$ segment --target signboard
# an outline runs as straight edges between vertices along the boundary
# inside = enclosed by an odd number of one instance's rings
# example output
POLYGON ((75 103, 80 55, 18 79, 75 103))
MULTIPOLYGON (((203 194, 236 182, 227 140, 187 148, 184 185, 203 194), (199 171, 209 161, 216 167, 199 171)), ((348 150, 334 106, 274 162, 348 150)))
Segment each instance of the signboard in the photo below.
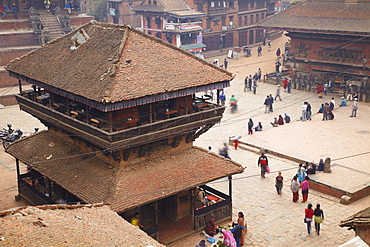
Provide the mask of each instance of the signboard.
POLYGON ((228 50, 228 58, 233 58, 233 50, 228 50))
POLYGON ((169 24, 165 24, 164 27, 164 29, 171 30, 175 30, 175 25, 169 24))
POLYGON ((201 27, 200 26, 199 24, 195 24, 193 25, 179 26, 179 30, 187 30, 197 28, 201 27))
POLYGON ((109 8, 109 15, 115 16, 115 9, 113 8, 109 8))

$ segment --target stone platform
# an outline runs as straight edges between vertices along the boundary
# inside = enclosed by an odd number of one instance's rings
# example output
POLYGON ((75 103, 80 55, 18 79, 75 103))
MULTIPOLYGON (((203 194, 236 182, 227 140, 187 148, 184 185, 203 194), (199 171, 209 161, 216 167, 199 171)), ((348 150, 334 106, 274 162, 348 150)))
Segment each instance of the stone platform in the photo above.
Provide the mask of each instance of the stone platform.
MULTIPOLYGON (((343 165, 335 163, 331 165, 331 173, 318 172, 315 174, 310 174, 310 188, 318 191, 338 198, 342 198, 341 203, 348 204, 367 196, 370 195, 370 173, 343 165), (347 183, 348 181, 352 181, 351 183, 347 183)), ((268 155, 272 155, 298 163, 312 162, 310 160, 306 160, 283 153, 278 152, 250 143, 239 141, 239 149, 240 149, 258 154, 262 152, 268 155)), ((233 146, 233 142, 229 140, 229 145, 233 146)), ((370 153, 368 152, 363 155, 370 153)))

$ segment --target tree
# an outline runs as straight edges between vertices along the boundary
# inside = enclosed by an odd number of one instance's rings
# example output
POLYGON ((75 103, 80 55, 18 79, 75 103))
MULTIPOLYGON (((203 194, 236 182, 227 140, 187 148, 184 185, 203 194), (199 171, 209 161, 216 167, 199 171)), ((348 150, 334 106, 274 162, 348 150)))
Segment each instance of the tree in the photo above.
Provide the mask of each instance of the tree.
POLYGON ((103 22, 107 22, 107 1, 105 0, 93 0, 89 3, 91 3, 91 7, 89 11, 89 14, 93 16, 98 21, 103 22))

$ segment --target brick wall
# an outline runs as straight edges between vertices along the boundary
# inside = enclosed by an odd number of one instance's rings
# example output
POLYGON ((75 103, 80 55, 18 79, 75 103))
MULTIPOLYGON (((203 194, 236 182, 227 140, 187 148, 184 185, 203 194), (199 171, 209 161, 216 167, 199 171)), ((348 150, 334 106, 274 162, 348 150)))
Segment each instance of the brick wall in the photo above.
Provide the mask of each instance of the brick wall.
POLYGON ((6 65, 12 60, 16 58, 20 57, 25 54, 33 50, 35 48, 24 48, 22 49, 18 49, 4 50, 0 51, 0 66, 4 66, 6 65))
POLYGON ((17 103, 16 99, 14 95, 7 95, 3 96, 0 96, 0 104, 3 104, 1 105, 7 106, 16 105, 17 103))
POLYGON ((0 88, 5 87, 9 87, 18 85, 18 80, 15 78, 9 76, 8 71, 4 70, 0 70, 0 88))
MULTIPOLYGON (((0 27, 0 31, 7 30, 11 30, 20 29, 25 30, 30 29, 29 27, 30 23, 28 19, 26 20, 14 21, 14 18, 13 20, 9 19, 10 20, 3 20, 1 23, 0 27)), ((8 16, 9 12, 7 15, 8 16)))
POLYGON ((4 48, 7 47, 26 46, 33 45, 37 45, 34 32, 32 31, 26 31, 28 32, 12 33, 5 33, 1 35, 1 38, 0 47, 4 48))

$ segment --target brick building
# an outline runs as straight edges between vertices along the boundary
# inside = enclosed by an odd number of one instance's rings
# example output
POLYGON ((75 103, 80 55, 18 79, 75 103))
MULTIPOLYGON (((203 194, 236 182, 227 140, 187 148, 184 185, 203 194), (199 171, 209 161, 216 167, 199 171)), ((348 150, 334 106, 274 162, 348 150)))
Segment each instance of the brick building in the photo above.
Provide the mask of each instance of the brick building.
POLYGON ((108 10, 108 21, 109 23, 120 24, 128 24, 133 26, 134 27, 141 27, 141 19, 139 15, 133 10, 143 2, 143 0, 109 0, 108 2, 107 0, 108 10))
POLYGON ((21 109, 36 117, 47 126, 47 130, 22 139, 10 145, 6 151, 15 157, 18 170, 19 197, 33 204, 58 203, 81 203, 103 202, 109 204, 112 210, 129 220, 136 211, 141 211, 141 221, 147 233, 165 244, 179 236, 204 227, 208 219, 213 215, 216 221, 230 220, 232 215, 231 190, 231 175, 243 172, 243 167, 210 151, 193 146, 193 141, 199 136, 221 120, 225 107, 209 100, 210 96, 202 93, 209 90, 218 91, 229 86, 232 74, 162 40, 127 26, 91 22, 8 64, 6 68, 12 76, 19 80, 20 93, 17 97, 21 109), (224 177, 229 177, 229 194, 224 194, 204 184, 224 177), (22 90, 21 81, 27 81, 35 86, 33 90, 22 90), (202 198, 207 194, 215 203, 204 207, 202 198), (30 168, 27 172, 21 171, 20 160, 30 168))
POLYGON ((1 245, 4 246, 106 246, 146 246, 164 247, 164 245, 160 244, 138 228, 130 224, 119 216, 106 205, 98 204, 78 205, 45 205, 33 207, 29 206, 9 209, 0 212, 0 217, 1 245))
POLYGON ((162 0, 160 1, 144 0, 141 5, 134 9, 141 18, 141 29, 145 32, 170 43, 187 50, 191 49, 192 51, 201 50, 204 46, 202 43, 202 18, 206 15, 200 12, 195 11, 188 6, 183 0, 162 0))
POLYGON ((296 5, 265 20, 261 21, 258 25, 263 29, 270 30, 287 31, 286 35, 291 38, 290 59, 290 74, 293 79, 294 87, 305 90, 315 90, 319 84, 326 82, 332 82, 332 91, 346 94, 350 83, 354 91, 359 93, 361 100, 369 102, 370 98, 370 88, 368 76, 370 72, 369 64, 370 50, 370 1, 366 0, 356 0, 352 1, 342 0, 308 0, 296 5))
MULTIPOLYGON (((268 13, 267 8, 267 0, 190 0, 186 0, 189 6, 198 11, 207 14, 202 23, 203 31, 203 43, 207 46, 207 50, 216 50, 221 48, 236 47, 240 47, 260 42, 262 42, 265 36, 264 31, 256 29, 256 23, 266 18, 268 13)), ((269 13, 273 13, 275 11, 269 7, 269 13)))

